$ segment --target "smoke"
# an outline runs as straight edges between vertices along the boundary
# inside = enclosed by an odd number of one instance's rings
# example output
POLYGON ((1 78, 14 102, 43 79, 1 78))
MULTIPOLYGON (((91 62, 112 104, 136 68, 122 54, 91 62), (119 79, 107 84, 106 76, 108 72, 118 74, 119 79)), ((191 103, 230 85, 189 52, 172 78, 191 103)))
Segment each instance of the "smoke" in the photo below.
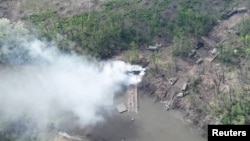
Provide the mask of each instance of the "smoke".
MULTIPOLYGON (((98 61, 92 58, 80 56, 73 54, 66 54, 59 51, 56 46, 51 43, 46 43, 27 34, 21 36, 12 32, 18 31, 14 28, 0 31, 0 35, 4 35, 0 40, 0 62, 5 65, 0 65, 0 124, 2 125, 7 120, 16 119, 24 115, 31 119, 40 127, 43 127, 51 122, 55 122, 58 117, 58 113, 62 111, 69 111, 75 115, 83 126, 96 123, 103 120, 103 116, 97 113, 100 108, 101 107, 113 104, 113 98, 116 93, 120 91, 123 86, 127 86, 132 84, 136 84, 140 82, 144 74, 145 69, 137 65, 131 65, 121 61, 98 61), (132 71, 139 71, 139 74, 129 73, 132 71)), ((6 28, 12 25, 5 21, 6 28)))

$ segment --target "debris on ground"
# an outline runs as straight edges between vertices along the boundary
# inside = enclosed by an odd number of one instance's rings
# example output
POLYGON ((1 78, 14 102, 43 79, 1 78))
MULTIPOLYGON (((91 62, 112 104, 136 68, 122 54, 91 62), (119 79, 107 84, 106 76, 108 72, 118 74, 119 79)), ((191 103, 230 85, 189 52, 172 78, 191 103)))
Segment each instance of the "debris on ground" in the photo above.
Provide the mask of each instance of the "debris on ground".
POLYGON ((161 44, 157 44, 154 46, 149 46, 148 45, 147 50, 153 51, 157 51, 159 48, 160 46, 161 48, 161 44))
POLYGON ((74 140, 81 141, 84 140, 80 138, 75 136, 72 136, 65 132, 58 132, 59 135, 67 139, 74 140))
POLYGON ((202 63, 203 62, 203 58, 202 60, 201 58, 197 60, 195 64, 198 65, 202 63))
POLYGON ((116 108, 119 113, 123 113, 127 111, 127 109, 124 103, 119 103, 121 104, 116 105, 116 108))
POLYGON ((191 58, 194 57, 196 54, 196 50, 192 49, 194 50, 190 50, 192 51, 187 55, 191 58))
POLYGON ((175 78, 171 78, 169 81, 171 85, 173 85, 177 82, 178 78, 177 77, 175 78))
POLYGON ((186 91, 188 86, 187 82, 185 82, 182 87, 182 91, 186 91))
POLYGON ((211 53, 212 55, 217 53, 217 48, 213 48, 211 51, 211 53))

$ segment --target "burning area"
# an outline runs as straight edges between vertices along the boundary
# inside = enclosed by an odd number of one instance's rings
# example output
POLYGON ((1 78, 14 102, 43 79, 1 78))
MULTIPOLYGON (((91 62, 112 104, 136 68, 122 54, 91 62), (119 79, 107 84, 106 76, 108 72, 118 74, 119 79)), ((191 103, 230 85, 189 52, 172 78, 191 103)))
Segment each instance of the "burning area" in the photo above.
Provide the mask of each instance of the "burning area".
POLYGON ((41 136, 44 131, 66 131, 72 127, 82 128, 95 125, 99 122, 100 126, 97 130, 105 130, 106 126, 115 122, 120 124, 128 125, 121 119, 112 120, 116 117, 112 117, 112 108, 101 109, 104 107, 108 107, 113 104, 114 96, 125 86, 139 83, 145 73, 145 69, 136 65, 131 65, 121 61, 99 61, 87 56, 79 56, 73 53, 68 54, 60 52, 54 43, 50 43, 44 42, 32 35, 25 29, 21 23, 12 24, 6 19, 0 19, 0 60, 1 64, 0 69, 0 132, 1 139, 6 140, 16 140, 20 141, 37 140, 49 140, 49 137, 41 136), (66 124, 66 121, 74 121, 76 126, 71 123, 66 124), (135 71, 137 73, 127 73, 135 71))

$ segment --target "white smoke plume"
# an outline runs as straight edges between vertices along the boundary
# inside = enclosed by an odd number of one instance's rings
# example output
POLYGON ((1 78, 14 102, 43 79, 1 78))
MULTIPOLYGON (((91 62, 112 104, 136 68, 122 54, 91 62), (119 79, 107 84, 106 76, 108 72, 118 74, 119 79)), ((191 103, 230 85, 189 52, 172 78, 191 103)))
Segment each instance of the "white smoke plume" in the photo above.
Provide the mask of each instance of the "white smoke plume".
MULTIPOLYGON (((101 106, 110 105, 112 104, 114 96, 124 85, 136 84, 140 82, 144 73, 145 69, 136 65, 131 65, 121 61, 94 61, 85 57, 69 54, 62 53, 57 50, 56 46, 43 42, 33 37, 16 35, 16 29, 7 28, 12 25, 6 20, 4 22, 5 29, 0 31, 1 38, 0 39, 0 61, 4 65, 0 65, 0 121, 3 121, 20 117, 20 116, 25 115, 34 120, 41 125, 45 125, 52 120, 54 114, 61 110, 69 111, 75 114, 79 119, 82 125, 94 124, 102 119, 101 115, 96 114, 101 106), (139 71, 139 74, 130 73, 130 71, 139 71)), ((0 21, 0 28, 2 21, 0 21)))

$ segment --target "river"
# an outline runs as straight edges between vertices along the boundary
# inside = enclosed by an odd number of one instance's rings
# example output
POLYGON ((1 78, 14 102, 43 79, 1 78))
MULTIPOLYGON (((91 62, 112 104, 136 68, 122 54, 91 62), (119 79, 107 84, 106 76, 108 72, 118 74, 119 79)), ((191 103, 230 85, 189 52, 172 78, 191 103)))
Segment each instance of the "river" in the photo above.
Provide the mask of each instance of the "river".
MULTIPOLYGON (((164 111, 164 105, 160 103, 154 103, 154 99, 148 96, 144 95, 139 95, 139 113, 132 113, 128 112, 120 114, 116 111, 110 115, 106 117, 107 122, 105 122, 102 124, 97 124, 92 133, 94 136, 98 136, 103 138, 109 141, 118 141, 122 140, 127 141, 206 141, 206 139, 202 137, 200 132, 196 129, 191 127, 191 125, 183 120, 183 113, 176 111, 164 111)), ((126 96, 124 95, 116 98, 115 103, 117 104, 123 102, 126 104, 126 96)))

